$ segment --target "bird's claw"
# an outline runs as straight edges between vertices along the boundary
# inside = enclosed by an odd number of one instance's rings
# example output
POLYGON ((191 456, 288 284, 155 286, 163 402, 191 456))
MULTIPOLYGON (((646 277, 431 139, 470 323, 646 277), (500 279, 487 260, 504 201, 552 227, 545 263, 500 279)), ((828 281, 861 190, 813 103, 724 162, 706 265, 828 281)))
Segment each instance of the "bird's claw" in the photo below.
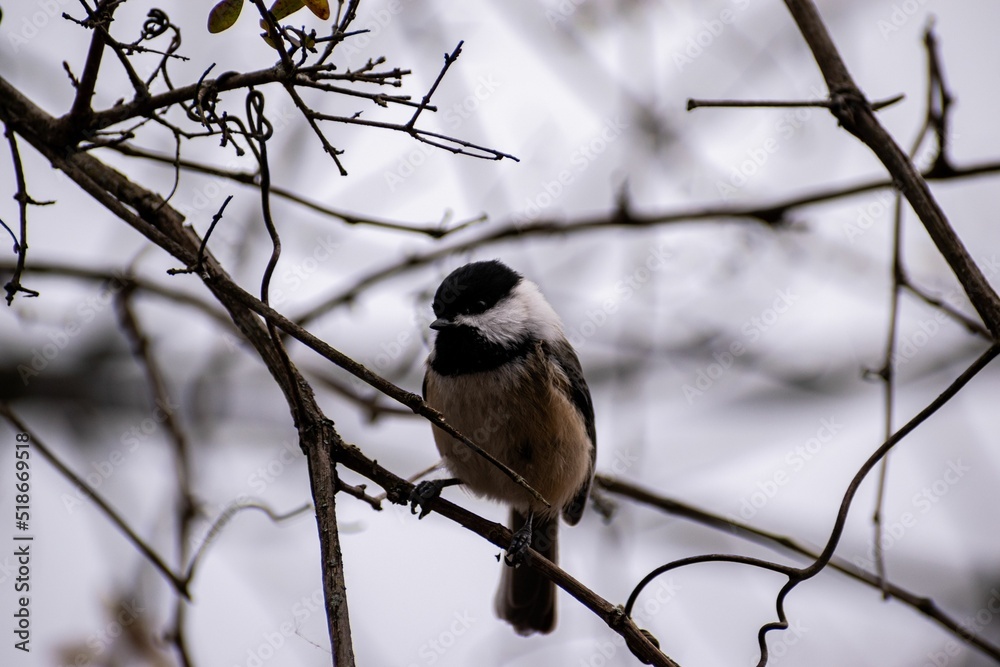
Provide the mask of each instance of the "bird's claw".
POLYGON ((430 508, 426 506, 427 502, 435 499, 440 496, 443 485, 440 480, 433 480, 429 481, 422 481, 416 485, 410 495, 409 501, 410 501, 411 514, 417 514, 418 507, 420 511, 418 518, 422 519, 430 512, 430 508))
POLYGON ((505 553, 504 560, 508 566, 513 567, 520 565, 523 560, 526 550, 531 546, 532 528, 530 521, 513 533, 510 544, 505 553))

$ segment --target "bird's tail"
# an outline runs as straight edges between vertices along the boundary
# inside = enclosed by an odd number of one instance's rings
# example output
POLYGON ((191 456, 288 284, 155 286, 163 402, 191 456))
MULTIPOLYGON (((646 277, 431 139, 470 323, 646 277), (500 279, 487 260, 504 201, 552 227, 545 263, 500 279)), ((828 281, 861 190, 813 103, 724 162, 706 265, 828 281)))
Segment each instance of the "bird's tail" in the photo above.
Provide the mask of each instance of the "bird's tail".
MULTIPOLYGON (((523 565, 515 567, 504 567, 495 601, 495 609, 498 616, 510 623, 520 635, 529 635, 537 632, 547 634, 555 628, 556 588, 554 584, 534 569, 523 565)), ((553 563, 557 563, 558 545, 558 515, 552 518, 546 519, 535 517, 532 528, 531 547, 553 563)), ((511 510, 510 530, 517 530, 526 523, 528 517, 516 510, 511 510)))

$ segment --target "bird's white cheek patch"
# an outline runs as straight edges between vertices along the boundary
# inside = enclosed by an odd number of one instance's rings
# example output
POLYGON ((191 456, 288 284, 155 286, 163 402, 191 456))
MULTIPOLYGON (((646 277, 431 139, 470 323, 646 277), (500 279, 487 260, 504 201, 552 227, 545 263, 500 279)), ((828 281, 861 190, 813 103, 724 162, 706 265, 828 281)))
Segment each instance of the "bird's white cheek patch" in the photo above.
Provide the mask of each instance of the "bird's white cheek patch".
POLYGON ((472 315, 459 315, 455 322, 473 327, 488 341, 502 345, 520 341, 530 332, 527 323, 527 313, 524 308, 518 307, 506 301, 484 313, 472 315))
POLYGON ((455 318, 456 323, 469 325, 479 331, 482 336, 492 343, 507 345, 521 341, 527 338, 538 338, 546 340, 556 340, 563 336, 561 322, 552 308, 544 298, 534 283, 524 280, 516 286, 511 295, 502 300, 487 312, 473 315, 461 315, 455 318))

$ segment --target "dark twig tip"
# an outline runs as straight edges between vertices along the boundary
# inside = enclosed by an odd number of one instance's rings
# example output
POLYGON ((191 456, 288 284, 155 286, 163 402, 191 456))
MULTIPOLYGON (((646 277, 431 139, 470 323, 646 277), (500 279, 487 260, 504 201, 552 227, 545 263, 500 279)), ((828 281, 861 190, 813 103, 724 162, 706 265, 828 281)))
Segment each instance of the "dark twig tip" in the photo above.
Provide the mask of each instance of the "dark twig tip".
POLYGON ((873 102, 871 106, 873 111, 878 111, 898 103, 905 99, 905 94, 901 93, 900 94, 884 100, 873 102))
POLYGON ((771 207, 773 208, 760 209, 750 212, 750 216, 771 227, 778 227, 785 226, 789 224, 787 217, 787 208, 783 207, 771 207))

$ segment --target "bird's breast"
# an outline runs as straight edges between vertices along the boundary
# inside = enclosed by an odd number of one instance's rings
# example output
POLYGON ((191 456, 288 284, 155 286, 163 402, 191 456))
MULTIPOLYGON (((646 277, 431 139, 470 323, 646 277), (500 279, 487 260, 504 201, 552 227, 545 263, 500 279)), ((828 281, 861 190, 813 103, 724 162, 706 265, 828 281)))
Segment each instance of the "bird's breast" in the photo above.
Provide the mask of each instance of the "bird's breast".
POLYGON ((507 364, 491 371, 444 376, 427 371, 426 402, 442 413, 449 423, 483 449, 518 473, 552 505, 548 511, 494 465, 440 429, 434 428, 435 442, 451 472, 474 493, 507 503, 521 509, 554 514, 567 504, 589 475, 591 445, 582 417, 567 396, 565 379, 545 358, 539 346, 521 362, 507 364))

